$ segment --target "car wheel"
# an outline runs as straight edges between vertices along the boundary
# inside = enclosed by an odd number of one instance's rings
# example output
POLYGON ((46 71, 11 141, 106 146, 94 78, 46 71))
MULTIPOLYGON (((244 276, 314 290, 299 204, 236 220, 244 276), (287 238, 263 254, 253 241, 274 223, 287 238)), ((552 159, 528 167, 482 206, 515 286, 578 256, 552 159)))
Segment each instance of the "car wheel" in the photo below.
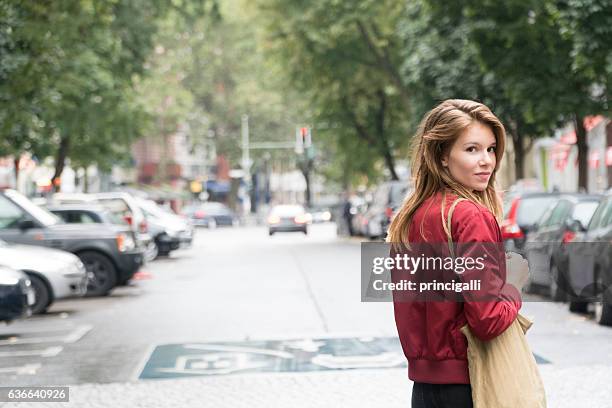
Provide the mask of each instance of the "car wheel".
POLYGON ((595 302, 595 318, 597 322, 601 325, 608 326, 612 326, 612 305, 604 302, 595 302))
POLYGON ((163 245, 159 246, 158 256, 156 257, 165 257, 169 256, 170 252, 171 252, 170 248, 166 245, 163 245))
POLYGON ((609 303, 611 297, 606 295, 611 289, 605 288, 603 283, 602 274, 598 272, 596 280, 596 284, 598 289, 601 293, 601 301, 595 302, 594 306, 595 316, 596 321, 601 325, 612 326, 612 304, 609 303))
POLYGON ((303 232, 306 236, 308 233, 307 229, 304 229, 303 232))
POLYGON ((44 313, 51 303, 51 293, 49 288, 45 282, 41 278, 37 276, 32 274, 28 274, 33 289, 35 294, 35 303, 31 307, 32 314, 37 314, 44 313))
POLYGON ((96 252, 90 251, 86 251, 78 254, 88 273, 88 283, 86 296, 103 296, 108 295, 117 282, 117 272, 115 267, 111 261, 106 256, 96 252))
POLYGON ((570 312, 581 313, 587 313, 588 309, 588 303, 583 301, 584 302, 570 301, 569 306, 569 308, 570 312))
POLYGON ((157 257, 159 253, 159 249, 156 243, 152 241, 147 245, 147 247, 145 251, 145 258, 146 262, 150 262, 157 258, 157 257))
POLYGON ((273 236, 274 232, 275 231, 269 231, 269 236, 273 236))
POLYGON ((565 301, 566 299, 565 282, 559 271, 558 267, 553 263, 551 264, 550 273, 551 281, 549 289, 549 294, 550 298, 554 301, 565 301))

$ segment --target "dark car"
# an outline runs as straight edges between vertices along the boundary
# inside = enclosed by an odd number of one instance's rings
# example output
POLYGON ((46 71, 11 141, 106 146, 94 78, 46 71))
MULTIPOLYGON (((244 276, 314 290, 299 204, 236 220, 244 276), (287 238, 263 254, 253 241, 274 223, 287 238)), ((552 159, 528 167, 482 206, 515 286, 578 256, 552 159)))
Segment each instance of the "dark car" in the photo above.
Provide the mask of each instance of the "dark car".
POLYGON ((504 216, 500 227, 506 250, 516 252, 524 256, 524 248, 527 236, 530 231, 534 230, 546 210, 555 202, 559 199, 561 193, 524 193, 513 196, 510 202, 504 203, 504 216))
POLYGON ((24 196, 13 190, 2 190, 0 194, 0 238, 8 242, 31 245, 43 246, 72 252, 80 258, 89 273, 87 296, 108 294, 114 286, 127 282, 142 265, 144 249, 138 246, 131 231, 126 231, 124 227, 104 224, 65 224, 59 218, 48 211, 37 206, 24 196))
POLYGON ((267 220, 270 236, 277 232, 302 232, 307 235, 308 229, 307 225, 310 221, 310 216, 301 205, 276 205, 270 212, 267 220))
POLYGON ((600 202, 586 229, 576 223, 575 227, 576 235, 571 241, 569 255, 568 287, 571 297, 569 310, 577 312, 586 312, 590 302, 594 305, 596 319, 600 324, 612 326, 612 194, 608 193, 600 202))
POLYGON ((558 201, 550 206, 537 224, 537 228, 529 233, 525 247, 526 257, 529 263, 530 271, 530 278, 528 289, 545 288, 553 300, 560 301, 566 300, 567 290, 566 286, 569 256, 568 251, 568 244, 574 239, 576 226, 585 230, 602 197, 598 195, 574 194, 563 194, 558 201))
POLYGON ((35 303, 34 294, 29 278, 22 272, 0 266, 0 321, 9 322, 16 319, 30 315, 30 305, 35 303))
POLYGON ((206 202, 186 206, 183 210, 182 213, 190 219, 195 226, 202 226, 210 228, 214 228, 218 226, 233 226, 238 224, 238 219, 236 215, 229 207, 222 203, 216 202, 206 202))

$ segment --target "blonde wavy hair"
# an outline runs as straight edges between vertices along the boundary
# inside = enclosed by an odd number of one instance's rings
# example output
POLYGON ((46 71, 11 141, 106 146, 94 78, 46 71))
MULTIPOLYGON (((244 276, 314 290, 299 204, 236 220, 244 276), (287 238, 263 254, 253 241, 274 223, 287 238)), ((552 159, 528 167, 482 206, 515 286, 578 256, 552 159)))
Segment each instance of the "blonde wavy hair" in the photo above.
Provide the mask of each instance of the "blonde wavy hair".
MULTIPOLYGON (((484 104, 469 100, 450 99, 442 102, 426 114, 420 124, 412 142, 412 169, 414 190, 404 203, 392 221, 388 231, 387 242, 407 245, 409 228, 413 215, 422 203, 437 192, 448 190, 458 196, 480 204, 486 207, 500 220, 502 211, 501 202, 495 188, 495 180, 505 148, 505 130, 503 124, 484 104), (454 142, 466 128, 476 121, 489 127, 494 134, 496 141, 496 164, 486 189, 482 191, 472 191, 454 180, 446 168, 442 166, 441 158, 449 152, 454 142)), ((441 212, 444 214, 444 204, 441 212)))

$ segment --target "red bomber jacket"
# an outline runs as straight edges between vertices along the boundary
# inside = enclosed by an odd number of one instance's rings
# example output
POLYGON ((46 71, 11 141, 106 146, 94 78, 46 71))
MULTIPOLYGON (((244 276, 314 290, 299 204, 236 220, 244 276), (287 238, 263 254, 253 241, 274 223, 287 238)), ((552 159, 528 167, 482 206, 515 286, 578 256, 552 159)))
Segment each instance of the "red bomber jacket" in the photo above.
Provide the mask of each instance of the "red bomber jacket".
MULTIPOLYGON (((472 300, 465 298, 460 301, 428 301, 421 299, 413 301, 398 301, 394 293, 394 309, 396 325, 403 350, 408 362, 408 377, 415 382, 438 384, 470 384, 467 359, 467 338, 459 331, 466 323, 474 335, 483 341, 487 341, 501 334, 515 319, 522 304, 519 291, 513 286, 506 283, 506 268, 499 225, 490 211, 483 206, 465 199, 457 204, 452 215, 451 233, 453 241, 459 246, 463 243, 499 243, 503 255, 494 262, 486 262, 482 272, 486 278, 487 291, 495 295, 495 301, 472 300)), ((409 229, 409 243, 440 243, 439 248, 448 248, 447 234, 443 228, 441 210, 443 193, 438 193, 425 201, 414 214, 409 229)), ((457 196, 453 194, 446 193, 445 220, 450 206, 457 196)), ((395 251, 391 249, 391 256, 395 256, 395 251)))

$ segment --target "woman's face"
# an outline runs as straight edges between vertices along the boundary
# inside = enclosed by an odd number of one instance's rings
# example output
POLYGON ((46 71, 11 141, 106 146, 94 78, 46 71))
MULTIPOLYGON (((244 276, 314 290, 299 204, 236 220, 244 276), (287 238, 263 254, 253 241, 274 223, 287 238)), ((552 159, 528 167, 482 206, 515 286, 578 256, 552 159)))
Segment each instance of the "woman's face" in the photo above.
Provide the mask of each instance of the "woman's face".
POLYGON ((449 152, 446 156, 442 158, 442 165, 447 168, 451 176, 458 182, 467 188, 476 191, 482 191, 486 190, 489 180, 496 165, 496 158, 495 154, 496 144, 496 140, 493 132, 489 127, 479 122, 474 122, 462 132, 460 136, 456 139, 449 152))

